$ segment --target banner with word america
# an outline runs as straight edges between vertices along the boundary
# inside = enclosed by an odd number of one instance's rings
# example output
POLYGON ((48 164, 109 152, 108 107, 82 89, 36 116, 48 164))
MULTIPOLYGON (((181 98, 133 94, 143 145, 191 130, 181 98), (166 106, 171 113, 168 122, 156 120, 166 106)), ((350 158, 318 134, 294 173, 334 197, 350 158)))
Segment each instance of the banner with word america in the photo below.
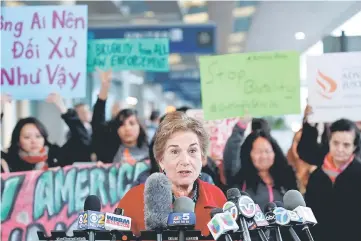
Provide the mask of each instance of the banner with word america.
POLYGON ((99 167, 93 165, 71 166, 56 170, 40 171, 34 171, 10 173, 1 175, 1 240, 14 241, 31 241, 38 240, 37 231, 42 231, 49 235, 51 230, 63 230, 72 236, 72 231, 77 228, 77 217, 79 212, 83 210, 85 198, 89 195, 96 195, 100 198, 102 205, 101 212, 113 212, 118 203, 127 191, 132 187, 139 176, 143 172, 149 170, 149 161, 138 162, 133 165, 128 163, 111 165, 109 164, 99 167))

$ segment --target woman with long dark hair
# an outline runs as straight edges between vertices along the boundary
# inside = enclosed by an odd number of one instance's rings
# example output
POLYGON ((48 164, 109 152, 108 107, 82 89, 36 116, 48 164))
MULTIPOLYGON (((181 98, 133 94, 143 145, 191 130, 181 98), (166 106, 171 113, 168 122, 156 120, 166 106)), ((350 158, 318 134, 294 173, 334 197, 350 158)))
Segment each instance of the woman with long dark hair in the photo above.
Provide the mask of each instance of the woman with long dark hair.
MULTIPOLYGON (((50 143, 48 139, 48 133, 44 125, 37 119, 33 117, 19 119, 12 133, 11 143, 7 152, 2 153, 2 158, 7 162, 11 172, 28 171, 36 169, 45 169, 53 167, 69 165, 70 161, 74 161, 74 155, 66 151, 65 145, 61 147, 55 144, 50 143)), ((49 103, 53 103, 58 108, 62 115, 61 116, 68 125, 73 135, 81 137, 85 135, 86 130, 79 119, 75 110, 66 108, 65 104, 60 95, 56 94, 50 94, 47 100, 49 103)))
POLYGON ((241 148, 241 168, 236 177, 234 183, 237 183, 236 187, 247 192, 256 203, 262 208, 269 202, 278 201, 282 201, 284 193, 288 190, 297 188, 295 175, 292 169, 288 164, 285 156, 274 139, 266 131, 254 131, 246 138, 241 148))
POLYGON ((100 70, 101 87, 97 102, 94 107, 93 118, 91 123, 93 131, 93 141, 98 160, 105 163, 122 163, 126 162, 130 164, 135 164, 135 162, 144 160, 148 158, 148 146, 146 133, 139 120, 137 111, 132 109, 122 109, 111 121, 107 122, 105 119, 105 107, 111 80, 111 72, 101 72, 100 70))

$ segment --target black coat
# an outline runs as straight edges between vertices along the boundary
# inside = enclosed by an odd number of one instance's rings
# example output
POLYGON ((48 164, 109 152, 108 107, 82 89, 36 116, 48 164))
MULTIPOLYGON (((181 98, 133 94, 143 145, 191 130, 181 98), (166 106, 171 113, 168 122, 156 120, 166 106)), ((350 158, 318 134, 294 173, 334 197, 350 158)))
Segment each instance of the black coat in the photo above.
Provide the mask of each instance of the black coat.
POLYGON ((318 224, 311 228, 311 232, 314 236, 314 240, 321 241, 360 241, 361 239, 360 229, 361 225, 361 162, 355 158, 350 165, 336 178, 335 183, 333 183, 320 166, 315 172, 311 174, 308 184, 305 196, 306 205, 311 208, 318 222, 318 224))
MULTIPOLYGON (((66 113, 61 116, 68 125, 74 139, 69 141, 62 146, 61 147, 55 144, 48 143, 47 145, 49 149, 47 163, 49 167, 64 166, 73 164, 76 161, 86 161, 90 160, 90 152, 91 136, 88 135, 87 131, 82 123, 79 119, 74 109, 69 109, 66 113)), ((8 152, 2 152, 2 157, 8 164, 11 172, 29 171, 34 169, 35 165, 27 162, 21 159, 17 150, 12 151, 10 148, 8 152)))

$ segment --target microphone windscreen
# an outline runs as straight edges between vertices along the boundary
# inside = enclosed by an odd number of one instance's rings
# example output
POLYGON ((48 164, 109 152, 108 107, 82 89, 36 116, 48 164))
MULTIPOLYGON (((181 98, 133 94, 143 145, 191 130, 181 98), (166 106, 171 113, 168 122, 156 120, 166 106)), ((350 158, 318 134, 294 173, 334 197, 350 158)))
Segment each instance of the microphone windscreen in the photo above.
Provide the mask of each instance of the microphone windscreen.
POLYGON ((228 189, 226 193, 227 196, 227 200, 230 200, 235 199, 241 196, 240 190, 237 188, 230 188, 232 189, 228 189))
POLYGON ((295 190, 290 190, 286 192, 283 198, 284 207, 289 210, 293 210, 299 206, 307 207, 306 206, 306 204, 302 195, 299 191, 295 190))
POLYGON ((284 208, 284 203, 281 201, 274 201, 274 203, 275 203, 277 207, 281 207, 284 208))
POLYGON ((115 207, 114 214, 119 215, 124 215, 124 210, 120 208, 116 208, 115 207))
POLYGON ((223 210, 220 208, 213 208, 210 213, 212 219, 216 214, 220 213, 223 213, 223 210))
POLYGON ((99 198, 95 195, 89 195, 86 199, 84 203, 84 211, 95 211, 100 212, 101 208, 101 202, 99 198))
POLYGON ((193 200, 188 197, 178 197, 180 198, 176 198, 173 204, 173 212, 180 213, 185 213, 194 212, 195 204, 193 200))
POLYGON ((144 194, 144 208, 145 224, 146 230, 152 230, 166 228, 167 226, 168 215, 172 212, 172 197, 171 184, 168 178, 162 173, 154 173, 148 177, 145 183, 144 194))
POLYGON ((269 202, 269 203, 265 205, 264 209, 264 213, 271 212, 277 207, 275 203, 273 202, 269 202))
POLYGON ((240 191, 240 192, 242 196, 246 196, 250 197, 250 196, 247 192, 243 191, 240 191))

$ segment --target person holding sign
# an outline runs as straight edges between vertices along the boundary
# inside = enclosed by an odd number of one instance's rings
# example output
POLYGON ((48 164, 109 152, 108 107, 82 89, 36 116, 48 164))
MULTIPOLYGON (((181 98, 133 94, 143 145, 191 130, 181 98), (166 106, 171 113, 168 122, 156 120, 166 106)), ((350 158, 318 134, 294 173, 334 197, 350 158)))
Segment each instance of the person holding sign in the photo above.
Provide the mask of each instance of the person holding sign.
POLYGON ((146 132, 139 122, 136 111, 132 109, 122 109, 110 122, 106 122, 105 117, 105 106, 108 95, 108 91, 111 84, 111 70, 104 72, 98 69, 101 81, 101 87, 97 102, 95 103, 92 121, 93 139, 95 151, 99 161, 106 163, 123 163, 125 162, 134 165, 136 162, 148 159, 148 152, 149 154, 146 132))
MULTIPOLYGON (((298 147, 299 154, 307 152, 303 149, 306 146, 304 142, 306 141, 310 142, 308 152, 313 154, 314 159, 304 158, 304 160, 318 167, 310 176, 306 190, 305 199, 307 206, 311 208, 318 222, 311 230, 315 240, 336 241, 344 240, 351 241, 356 241, 360 240, 359 230, 360 224, 361 210, 359 206, 361 202, 361 165, 359 157, 361 146, 361 134, 355 123, 347 119, 340 119, 331 124, 330 128, 329 151, 325 153, 317 149, 317 138, 313 138, 307 140, 302 137, 298 147)), ((313 132, 314 136, 317 133, 313 132)))
MULTIPOLYGON (((69 159, 74 160, 72 156, 67 153, 65 146, 59 147, 58 145, 50 143, 48 139, 48 133, 44 125, 37 119, 33 117, 29 117, 18 120, 12 133, 11 143, 8 151, 3 153, 2 157, 8 164, 11 172, 15 172, 35 170, 45 170, 52 167, 64 166, 68 164, 69 159)), ((52 93, 48 96, 47 101, 54 104, 58 108, 62 115, 62 117, 68 124, 70 124, 70 129, 80 133, 72 133, 75 135, 81 135, 81 128, 76 126, 76 122, 72 121, 77 119, 77 115, 75 111, 71 109, 67 109, 63 100, 60 95, 52 93)))

